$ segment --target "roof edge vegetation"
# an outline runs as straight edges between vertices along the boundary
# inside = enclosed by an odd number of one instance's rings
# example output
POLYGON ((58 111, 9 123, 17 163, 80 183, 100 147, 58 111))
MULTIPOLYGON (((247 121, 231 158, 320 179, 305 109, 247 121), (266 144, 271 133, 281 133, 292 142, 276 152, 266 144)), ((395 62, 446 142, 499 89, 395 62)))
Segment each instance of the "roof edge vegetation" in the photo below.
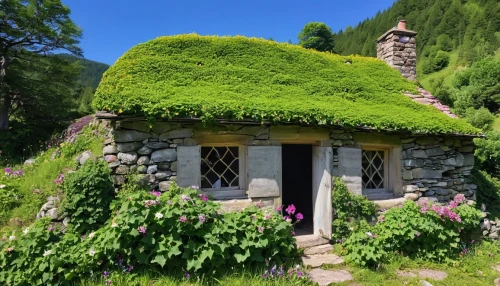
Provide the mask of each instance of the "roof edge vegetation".
POLYGON ((418 93, 416 84, 405 79, 396 71, 379 59, 355 56, 347 57, 305 49, 299 46, 260 39, 237 36, 233 37, 201 36, 195 34, 161 37, 135 46, 118 59, 116 63, 106 71, 94 97, 95 109, 122 115, 144 116, 150 120, 160 119, 195 118, 207 122, 223 119, 237 121, 269 122, 275 124, 300 124, 338 126, 350 128, 366 127, 377 130, 395 130, 416 133, 476 135, 481 133, 463 120, 451 118, 431 106, 427 106, 411 101, 403 92, 418 93))

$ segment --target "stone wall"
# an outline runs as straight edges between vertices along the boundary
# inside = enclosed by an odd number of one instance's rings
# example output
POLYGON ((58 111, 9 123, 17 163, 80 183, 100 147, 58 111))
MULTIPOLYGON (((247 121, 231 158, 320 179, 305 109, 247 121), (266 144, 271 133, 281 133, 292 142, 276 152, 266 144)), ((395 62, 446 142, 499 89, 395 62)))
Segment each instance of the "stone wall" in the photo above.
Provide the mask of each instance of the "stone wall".
POLYGON ((394 30, 389 33, 380 39, 377 44, 377 58, 381 59, 388 63, 392 67, 398 70, 406 78, 410 80, 416 80, 416 61, 417 57, 416 52, 416 42, 414 36, 416 33, 409 31, 394 30), (409 40, 406 44, 400 41, 402 37, 409 37, 409 40))
POLYGON ((444 201, 448 201, 457 194, 464 194, 467 198, 475 200, 475 193, 478 186, 471 184, 470 177, 470 173, 473 168, 474 162, 474 147, 472 139, 448 138, 426 137, 420 137, 416 138, 402 138, 402 160, 404 192, 407 194, 412 193, 416 195, 414 198, 421 197, 428 197, 433 200, 444 201))

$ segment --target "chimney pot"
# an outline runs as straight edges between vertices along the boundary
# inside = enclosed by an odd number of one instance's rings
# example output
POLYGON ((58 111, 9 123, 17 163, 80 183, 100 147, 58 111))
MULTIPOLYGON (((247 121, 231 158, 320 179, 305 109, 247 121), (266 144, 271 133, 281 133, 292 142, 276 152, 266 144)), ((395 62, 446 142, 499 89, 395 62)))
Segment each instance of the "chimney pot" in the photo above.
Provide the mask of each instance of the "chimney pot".
POLYGON ((400 30, 406 30, 406 20, 400 20, 398 24, 398 27, 396 27, 400 30))

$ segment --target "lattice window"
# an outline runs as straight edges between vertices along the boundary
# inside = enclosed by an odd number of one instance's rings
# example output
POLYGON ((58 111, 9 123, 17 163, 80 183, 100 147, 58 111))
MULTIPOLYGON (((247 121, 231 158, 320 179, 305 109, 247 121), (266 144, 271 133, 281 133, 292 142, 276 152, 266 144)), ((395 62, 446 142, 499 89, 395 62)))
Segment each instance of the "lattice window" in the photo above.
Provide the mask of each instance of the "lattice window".
POLYGON ((223 147, 201 147, 201 187, 204 188, 218 189, 225 188, 237 189, 239 186, 239 147, 223 147))
POLYGON ((364 189, 384 189, 384 151, 363 151, 362 158, 362 183, 364 189))

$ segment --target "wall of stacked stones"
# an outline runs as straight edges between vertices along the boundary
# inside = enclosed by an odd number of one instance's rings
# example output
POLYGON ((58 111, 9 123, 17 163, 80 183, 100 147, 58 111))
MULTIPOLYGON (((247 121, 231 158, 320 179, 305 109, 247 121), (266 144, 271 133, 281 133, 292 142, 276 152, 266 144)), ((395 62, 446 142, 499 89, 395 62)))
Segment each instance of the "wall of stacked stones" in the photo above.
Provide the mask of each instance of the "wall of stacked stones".
POLYGON ((417 57, 416 52, 416 42, 414 37, 410 37, 408 43, 404 43, 400 42, 401 35, 390 33, 383 39, 377 43, 377 58, 381 59, 385 61, 392 67, 400 71, 403 76, 411 80, 416 80, 416 61, 417 57))
POLYGON ((470 175, 474 164, 474 147, 472 139, 468 138, 463 139, 457 138, 419 137, 417 138, 402 138, 402 162, 403 170, 402 174, 405 193, 413 193, 418 195, 418 197, 433 197, 440 201, 448 201, 457 194, 464 194, 467 198, 475 200, 477 186, 471 183, 470 175))

